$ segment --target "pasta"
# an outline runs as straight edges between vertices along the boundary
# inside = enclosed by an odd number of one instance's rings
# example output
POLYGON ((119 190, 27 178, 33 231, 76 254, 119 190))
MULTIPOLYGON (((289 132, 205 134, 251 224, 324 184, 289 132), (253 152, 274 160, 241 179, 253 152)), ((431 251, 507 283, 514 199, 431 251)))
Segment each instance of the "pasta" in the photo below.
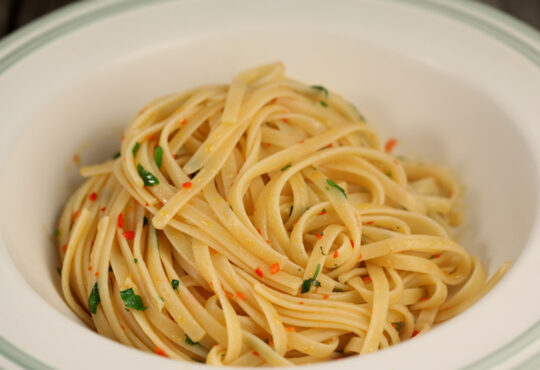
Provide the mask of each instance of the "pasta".
POLYGON ((462 185, 448 169, 392 156, 395 139, 384 144, 352 104, 322 86, 308 86, 285 77, 283 64, 276 63, 241 72, 227 85, 204 86, 158 99, 143 109, 126 129, 118 158, 80 169, 86 180, 68 199, 60 219, 57 234, 63 295, 72 311, 99 334, 138 349, 176 359, 234 366, 283 366, 318 362, 377 351, 430 330, 435 324, 450 319, 476 302, 501 278, 510 265, 505 263, 489 280, 481 263, 450 237, 452 228, 461 222, 462 185))

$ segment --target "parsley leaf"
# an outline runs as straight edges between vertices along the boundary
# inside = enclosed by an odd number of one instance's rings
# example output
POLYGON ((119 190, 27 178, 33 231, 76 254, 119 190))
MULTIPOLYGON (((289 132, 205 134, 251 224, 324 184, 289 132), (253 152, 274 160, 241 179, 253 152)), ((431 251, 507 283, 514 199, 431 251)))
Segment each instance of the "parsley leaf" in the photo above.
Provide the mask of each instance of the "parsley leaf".
POLYGON ((288 164, 282 168, 281 168, 280 172, 281 170, 282 172, 286 170, 291 167, 291 164, 288 164))
POLYGON ((96 282, 93 287, 91 293, 89 297, 88 302, 89 309, 91 313, 96 314, 98 304, 101 302, 98 287, 98 283, 96 282))
POLYGON ((324 92, 325 96, 325 99, 327 99, 329 94, 328 90, 323 86, 319 85, 312 85, 311 88, 317 90, 324 92))
POLYGON ((345 190, 338 185, 332 180, 331 179, 327 179, 327 184, 335 188, 341 192, 346 199, 347 199, 347 196, 345 190))
POLYGON ((143 311, 147 309, 143 304, 141 297, 134 292, 133 287, 128 289, 120 292, 120 296, 126 307, 127 308, 132 308, 139 311, 143 311))
POLYGON ((185 342, 189 345, 197 345, 198 343, 199 342, 194 342, 186 333, 185 338, 185 342))
POLYGON ((328 105, 325 101, 321 100, 320 103, 323 107, 328 107, 328 105))
POLYGON ((122 155, 120 154, 122 153, 118 152, 114 154, 112 158, 115 159, 120 157, 122 155))
POLYGON ((137 164, 137 168, 139 175, 143 181, 144 185, 144 186, 148 186, 151 187, 155 185, 159 184, 159 180, 150 172, 145 169, 144 168, 141 164, 137 164))
POLYGON ((54 234, 55 237, 58 237, 60 234, 60 230, 59 229, 55 229, 54 234))
POLYGON ((140 147, 140 143, 138 142, 136 142, 132 149, 132 153, 135 158, 137 152, 140 147))
POLYGON ((171 282, 172 287, 174 290, 178 290, 179 282, 179 280, 173 279, 171 282))
POLYGON ((405 326, 404 322, 392 322, 392 326, 398 331, 399 331, 405 326))
POLYGON ((161 146, 157 146, 155 149, 155 153, 154 156, 155 162, 158 168, 161 168, 162 160, 163 150, 161 146))
POLYGON ((304 280, 301 287, 301 294, 306 293, 310 291, 311 285, 316 286, 314 287, 319 287, 321 286, 320 282, 316 279, 319 273, 321 268, 321 264, 317 264, 317 266, 314 274, 312 278, 304 280))

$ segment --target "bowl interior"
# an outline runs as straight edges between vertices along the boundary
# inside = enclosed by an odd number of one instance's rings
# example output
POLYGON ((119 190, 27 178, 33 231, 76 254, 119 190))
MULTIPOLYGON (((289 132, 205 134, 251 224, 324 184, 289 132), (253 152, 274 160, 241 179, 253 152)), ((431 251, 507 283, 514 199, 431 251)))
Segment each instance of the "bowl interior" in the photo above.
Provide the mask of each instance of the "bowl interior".
POLYGON ((467 187, 466 207, 468 217, 460 239, 470 252, 479 256, 492 273, 503 261, 517 259, 529 233, 530 223, 522 220, 533 220, 535 189, 528 179, 532 170, 530 155, 510 116, 485 92, 449 73, 419 59, 397 53, 356 39, 299 33, 285 35, 243 34, 204 38, 187 45, 174 44, 112 62, 64 89, 34 111, 23 133, 18 139, 4 174, 6 208, 26 210, 12 214, 2 226, 7 247, 21 273, 35 290, 49 303, 63 312, 68 312, 58 293, 57 256, 52 236, 59 213, 70 192, 82 182, 72 156, 78 155, 84 165, 107 160, 118 150, 123 129, 139 109, 155 97, 200 84, 229 81, 232 75, 246 67, 275 60, 276 55, 282 56, 289 76, 314 84, 322 84, 353 102, 384 138, 395 137, 399 139, 398 153, 446 165, 459 173, 467 187), (306 64, 305 56, 316 47, 313 40, 317 40, 318 54, 306 64), (218 57, 220 61, 219 69, 209 62, 218 57), (222 50, 236 50, 236 52, 220 55, 222 50), (285 46, 279 41, 286 36, 289 41, 285 46), (507 218, 508 214, 520 214, 519 218, 507 218), (263 38, 269 41, 263 45, 257 41, 263 38), (340 55, 339 62, 332 58, 340 55))
MULTIPOLYGON (((516 261, 526 245, 536 214, 538 168, 524 122, 534 116, 518 107, 533 106, 526 86, 537 89, 539 79, 522 80, 513 100, 506 99, 509 84, 517 73, 525 74, 533 68, 492 40, 446 20, 380 1, 364 1, 361 13, 341 11, 340 23, 328 18, 326 2, 271 2, 263 15, 248 7, 242 8, 242 21, 232 27, 236 9, 225 9, 224 2, 210 1, 219 17, 197 18, 197 2, 169 2, 104 20, 94 26, 75 31, 51 43, 14 66, 2 79, 3 86, 18 86, 13 91, 0 91, 0 99, 12 112, 0 141, 1 166, 0 189, 0 229, 3 243, 16 267, 29 286, 46 302, 76 325, 83 325, 67 308, 62 298, 56 269, 59 264, 53 233, 60 212, 69 195, 82 180, 72 157, 77 154, 85 165, 106 160, 118 151, 123 129, 143 106, 156 97, 203 84, 229 81, 234 74, 246 68, 278 60, 285 62, 288 77, 323 86, 353 102, 384 139, 399 138, 397 153, 445 165, 455 170, 466 186, 466 222, 460 233, 460 241, 473 254, 478 256, 492 274, 505 260, 516 261), (467 54, 475 43, 486 48, 478 54, 467 54), (297 16, 308 6, 311 17, 299 21, 297 16), (283 14, 280 7, 290 6, 299 8, 283 14), (499 73, 506 64, 513 67, 505 74, 499 73), (436 34, 425 33, 424 29, 439 30, 436 34), (474 55, 467 62, 459 55, 474 55), (389 29, 382 20, 394 22, 389 29), (279 14, 280 28, 274 27, 279 14)), ((344 1, 343 7, 354 9, 357 5, 344 1)))

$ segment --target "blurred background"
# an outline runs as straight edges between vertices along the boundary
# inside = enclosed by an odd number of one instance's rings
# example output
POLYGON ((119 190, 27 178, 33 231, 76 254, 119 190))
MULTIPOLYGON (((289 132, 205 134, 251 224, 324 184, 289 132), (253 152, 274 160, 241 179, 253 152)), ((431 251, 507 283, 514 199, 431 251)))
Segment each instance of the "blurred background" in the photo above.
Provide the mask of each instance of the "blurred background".
MULTIPOLYGON (((74 0, 0 0, 0 38, 34 19, 64 5, 75 2, 74 0)), ((499 9, 520 19, 539 30, 540 30, 540 0, 476 0, 478 1, 499 8, 499 9)), ((450 2, 455 0, 446 0, 450 2)))

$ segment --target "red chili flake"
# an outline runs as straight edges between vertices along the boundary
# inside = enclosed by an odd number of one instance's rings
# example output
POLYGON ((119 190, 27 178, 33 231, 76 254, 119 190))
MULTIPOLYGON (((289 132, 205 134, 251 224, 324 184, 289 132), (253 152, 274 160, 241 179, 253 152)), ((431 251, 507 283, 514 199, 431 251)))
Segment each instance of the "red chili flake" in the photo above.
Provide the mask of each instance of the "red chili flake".
POLYGON ((271 147, 272 144, 270 143, 266 143, 267 148, 268 147, 271 147))
POLYGON ((245 301, 246 301, 246 297, 242 294, 244 293, 238 292, 236 292, 237 297, 242 300, 245 301))
POLYGON ((268 240, 265 241, 267 242, 265 243, 270 244, 270 241, 268 240))
POLYGON ((227 291, 225 291, 226 298, 229 299, 233 297, 233 294, 231 292, 227 291))
POLYGON ((271 274, 275 274, 280 271, 280 266, 278 262, 276 262, 271 265, 271 274))
POLYGON ((181 125, 186 125, 187 124, 187 120, 185 119, 184 118, 181 122, 181 125))
POLYGON ((300 144, 304 143, 304 140, 300 140, 299 143, 302 143, 300 144))
POLYGON ((333 258, 337 258, 339 253, 338 250, 335 250, 333 256, 333 258))
POLYGON ((146 201, 145 206, 148 207, 149 205, 148 201, 147 203, 146 201))
POLYGON ((99 276, 99 272, 97 270, 95 273, 95 277, 98 277, 99 276))
POLYGON ((283 118, 282 121, 286 123, 288 123, 289 120, 287 118, 283 118))
POLYGON ((80 210, 76 210, 78 211, 75 211, 72 217, 72 221, 75 221, 80 213, 80 210))
POLYGON ((333 144, 331 143, 327 145, 328 148, 332 148, 333 146, 333 144))
POLYGON ((119 213, 117 220, 117 225, 119 228, 123 228, 124 222, 123 216, 122 213, 119 213))
POLYGON ((353 248, 354 248, 354 244, 353 240, 350 240, 350 243, 353 248))
POLYGON ((89 200, 94 201, 96 200, 98 196, 97 193, 94 192, 89 195, 89 200))
POLYGON ((99 210, 103 212, 106 210, 106 207, 103 207, 99 210))
POLYGON ((298 303, 303 305, 304 303, 305 302, 301 301, 298 303))
POLYGON ((277 102, 278 98, 275 98, 271 100, 271 103, 273 103, 277 102))
POLYGON ((256 351, 251 352, 254 354, 252 355, 259 356, 259 353, 256 351))
POLYGON ((262 235, 262 232, 260 228, 258 228, 256 229, 259 234, 262 235))
POLYGON ((78 154, 74 154, 73 157, 73 162, 78 165, 80 165, 80 156, 78 154))
POLYGON ((394 147, 395 147, 397 143, 397 139, 393 138, 387 141, 385 145, 385 150, 387 153, 391 153, 392 152, 394 147))
POLYGON ((148 138, 146 139, 150 141, 154 139, 154 135, 152 134, 149 134, 149 136, 148 134, 146 138, 148 138))
POLYGON ((295 327, 291 326, 285 326, 285 330, 290 332, 294 332, 296 331, 295 327))
POLYGON ((323 215, 327 213, 326 209, 323 209, 319 214, 319 215, 323 215))
POLYGON ((255 273, 261 278, 263 278, 264 275, 263 272, 260 267, 258 267, 255 269, 255 273))
POLYGON ((363 279, 362 280, 365 282, 370 282, 373 280, 369 277, 371 276, 365 276, 361 278, 363 279))
POLYGON ((129 240, 133 239, 135 234, 134 231, 125 231, 121 234, 128 240, 129 240))
POLYGON ((156 353, 157 354, 164 357, 168 357, 166 353, 160 348, 157 346, 155 346, 154 350, 156 353))
POLYGON ((429 297, 425 297, 421 299, 421 302, 424 302, 429 300, 429 297))
POLYGON ((182 184, 182 188, 187 190, 191 189, 191 188, 193 184, 190 182, 186 182, 182 184))
POLYGON ((92 267, 91 264, 88 268, 88 271, 92 271, 92 267))
POLYGON ((362 259, 362 255, 360 252, 358 259, 361 260, 362 259))
POLYGON ((414 330, 412 333, 412 337, 414 337, 419 334, 419 331, 418 330, 414 330))
POLYGON ((318 233, 315 235, 319 240, 322 239, 322 233, 318 232, 320 233, 318 233))
POLYGON ((324 300, 326 300, 330 297, 329 296, 328 294, 324 294, 323 297, 324 300))
POLYGON ((431 256, 430 259, 435 259, 440 258, 441 255, 439 254, 435 254, 431 256))
POLYGON ((122 325, 121 324, 121 329, 124 330, 126 330, 124 326, 122 325))
POLYGON ((210 248, 210 253, 214 255, 216 255, 219 253, 217 251, 212 248, 210 248))
POLYGON ((449 275, 450 273, 450 272, 446 270, 442 270, 442 271, 445 275, 449 275))
POLYGON ((366 222, 366 225, 370 225, 374 224, 374 221, 373 220, 371 221, 366 222))
POLYGON ((67 249, 67 245, 63 245, 62 248, 62 252, 65 253, 66 253, 67 249))

